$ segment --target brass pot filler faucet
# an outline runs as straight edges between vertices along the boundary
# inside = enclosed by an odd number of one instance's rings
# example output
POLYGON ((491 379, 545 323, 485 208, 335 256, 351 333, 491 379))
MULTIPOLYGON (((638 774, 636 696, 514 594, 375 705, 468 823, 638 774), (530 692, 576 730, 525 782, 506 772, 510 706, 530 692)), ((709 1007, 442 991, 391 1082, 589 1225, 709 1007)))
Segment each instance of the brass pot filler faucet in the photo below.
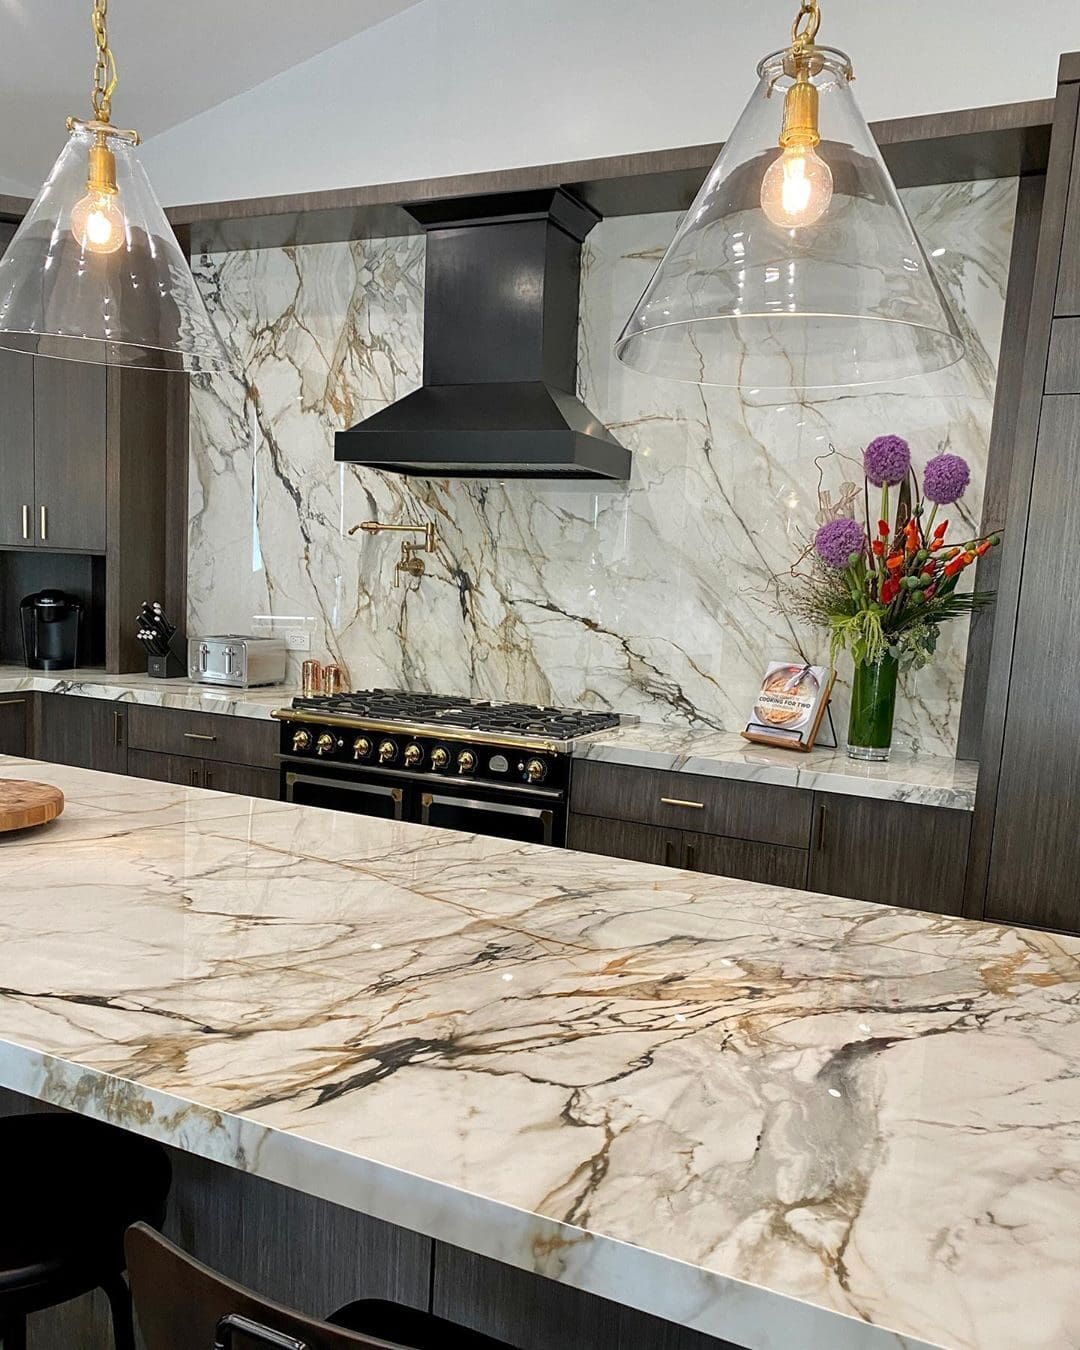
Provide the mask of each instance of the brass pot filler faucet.
POLYGON ((376 521, 366 521, 349 528, 348 533, 351 537, 358 530, 374 535, 384 531, 418 533, 424 536, 422 543, 406 540, 402 542, 400 558, 395 567, 395 584, 402 584, 403 573, 418 580, 424 576, 426 569, 424 559, 418 555, 422 552, 432 553, 436 550, 437 536, 434 523, 429 522, 425 525, 389 524, 376 521))

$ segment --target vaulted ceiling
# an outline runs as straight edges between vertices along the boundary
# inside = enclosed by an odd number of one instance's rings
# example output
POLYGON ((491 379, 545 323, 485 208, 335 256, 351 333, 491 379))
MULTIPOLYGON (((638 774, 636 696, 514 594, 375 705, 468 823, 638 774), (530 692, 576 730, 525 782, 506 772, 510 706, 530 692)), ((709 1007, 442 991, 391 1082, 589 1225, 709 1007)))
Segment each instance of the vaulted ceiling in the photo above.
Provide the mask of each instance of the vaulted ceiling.
MULTIPOLYGON (((108 15, 110 41, 118 62, 120 81, 113 108, 116 125, 136 127, 145 139, 210 108, 410 7, 418 0, 182 0, 111 0, 108 15)), ((0 186, 33 196, 63 142, 65 115, 88 116, 94 48, 90 20, 91 0, 0 0, 0 186)))

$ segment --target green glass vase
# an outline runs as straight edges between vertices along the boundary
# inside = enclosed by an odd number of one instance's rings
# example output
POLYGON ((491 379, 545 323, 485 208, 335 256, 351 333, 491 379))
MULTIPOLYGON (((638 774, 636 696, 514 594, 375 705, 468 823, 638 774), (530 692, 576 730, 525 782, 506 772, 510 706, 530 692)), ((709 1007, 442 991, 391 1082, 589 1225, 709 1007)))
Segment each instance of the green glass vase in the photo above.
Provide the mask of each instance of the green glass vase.
POLYGON ((848 756, 854 759, 885 762, 890 756, 897 687, 898 661, 886 655, 879 663, 855 663, 853 674, 851 704, 847 744, 848 756))

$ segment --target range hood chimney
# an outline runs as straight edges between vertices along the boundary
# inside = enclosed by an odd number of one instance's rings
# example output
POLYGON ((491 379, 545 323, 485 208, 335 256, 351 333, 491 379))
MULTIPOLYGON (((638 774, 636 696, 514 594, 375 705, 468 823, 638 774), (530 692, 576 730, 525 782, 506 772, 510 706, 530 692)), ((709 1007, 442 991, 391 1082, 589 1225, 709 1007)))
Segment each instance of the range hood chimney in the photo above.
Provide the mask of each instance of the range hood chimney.
POLYGON ((576 396, 578 304, 581 242, 600 216, 562 188, 411 206, 409 211, 427 233, 423 374, 423 387, 335 437, 335 459, 402 474, 435 477, 528 477, 593 479, 627 479, 631 456, 576 396))

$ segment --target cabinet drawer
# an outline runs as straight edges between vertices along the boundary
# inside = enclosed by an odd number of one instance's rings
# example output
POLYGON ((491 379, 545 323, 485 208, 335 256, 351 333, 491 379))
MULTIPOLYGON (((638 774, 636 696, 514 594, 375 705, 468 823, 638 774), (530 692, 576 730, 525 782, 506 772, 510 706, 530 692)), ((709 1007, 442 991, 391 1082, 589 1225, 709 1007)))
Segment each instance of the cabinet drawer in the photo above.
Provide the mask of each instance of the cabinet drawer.
POLYGON ((685 867, 690 870, 793 889, 806 889, 810 853, 805 849, 724 837, 702 836, 682 831, 685 867))
POLYGON ((812 817, 812 794, 802 789, 742 782, 704 776, 580 760, 573 764, 570 803, 572 811, 593 815, 805 849, 809 846, 812 817))
POLYGON ((128 745, 135 749, 227 761, 267 768, 275 766, 279 735, 277 723, 222 714, 205 714, 133 704, 128 709, 128 745))
POLYGON ((669 830, 633 823, 571 814, 568 827, 568 847, 581 851, 801 890, 806 888, 809 855, 808 850, 731 838, 710 836, 684 830, 669 830))
POLYGON ((279 793, 279 781, 277 770, 206 760, 201 758, 134 749, 128 755, 128 772, 134 776, 187 786, 201 787, 217 791, 277 800, 279 793))
POLYGON ((570 813, 568 824, 567 846, 571 849, 583 852, 672 867, 682 866, 677 832, 663 830, 628 822, 598 818, 570 813))
POLYGON ((12 693, 0 695, 0 754, 22 757, 27 755, 29 742, 28 731, 31 694, 12 693))
POLYGON ((274 800, 279 799, 279 774, 277 770, 230 763, 203 761, 201 786, 218 791, 274 800))
POLYGON ((130 749, 128 757, 128 774, 136 777, 186 786, 201 786, 202 761, 184 756, 180 756, 130 749))

